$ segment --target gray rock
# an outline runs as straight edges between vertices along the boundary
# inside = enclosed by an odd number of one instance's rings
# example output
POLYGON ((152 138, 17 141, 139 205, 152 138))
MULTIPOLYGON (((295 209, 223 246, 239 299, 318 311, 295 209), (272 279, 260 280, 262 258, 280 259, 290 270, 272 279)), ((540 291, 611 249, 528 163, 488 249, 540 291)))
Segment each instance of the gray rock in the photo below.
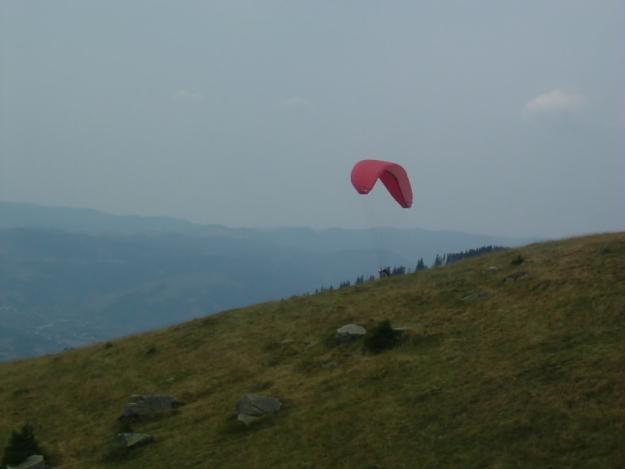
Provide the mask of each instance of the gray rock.
POLYGON ((349 339, 363 337, 366 333, 366 329, 362 326, 355 324, 348 324, 341 327, 336 330, 336 337, 340 339, 349 339))
POLYGON ((238 420, 248 426, 260 419, 261 417, 256 416, 252 416, 244 414, 238 414, 237 417, 238 420))
POLYGON ((243 422, 247 425, 251 424, 259 418, 267 414, 275 413, 281 409, 282 403, 277 398, 254 394, 246 394, 237 402, 236 407, 237 416, 238 420, 243 422))
POLYGON ((24 461, 17 466, 13 466, 7 465, 7 469, 46 469, 46 466, 44 458, 42 455, 31 455, 24 461))
POLYGON ((153 436, 148 434, 140 433, 119 433, 118 436, 119 440, 124 447, 129 448, 136 447, 148 444, 154 442, 155 440, 153 436))
POLYGON ((474 292, 467 295, 462 298, 462 301, 468 302, 477 301, 475 300, 485 299, 489 297, 488 293, 482 292, 474 292))
POLYGON ((145 417, 150 417, 170 411, 183 404, 172 396, 166 395, 133 395, 130 399, 119 418, 123 420, 135 419, 145 417))
POLYGON ((529 278, 529 274, 526 272, 519 271, 521 272, 516 272, 504 278, 504 283, 512 283, 519 280, 523 280, 529 278))

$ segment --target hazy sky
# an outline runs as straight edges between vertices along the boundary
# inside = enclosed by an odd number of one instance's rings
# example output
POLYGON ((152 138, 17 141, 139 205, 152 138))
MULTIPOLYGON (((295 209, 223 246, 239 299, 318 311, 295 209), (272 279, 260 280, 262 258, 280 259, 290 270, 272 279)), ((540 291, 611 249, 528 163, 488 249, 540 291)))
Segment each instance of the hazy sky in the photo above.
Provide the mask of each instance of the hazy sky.
POLYGON ((625 1, 366 1, 264 1, 0 0, 0 200, 95 208, 115 213, 177 216, 199 222, 243 226, 364 226, 372 224, 459 230, 502 235, 560 236, 625 228, 625 1), (369 197, 357 195, 348 179, 353 163, 368 156, 402 163, 412 178, 415 204, 411 210, 400 209, 380 184, 369 197))

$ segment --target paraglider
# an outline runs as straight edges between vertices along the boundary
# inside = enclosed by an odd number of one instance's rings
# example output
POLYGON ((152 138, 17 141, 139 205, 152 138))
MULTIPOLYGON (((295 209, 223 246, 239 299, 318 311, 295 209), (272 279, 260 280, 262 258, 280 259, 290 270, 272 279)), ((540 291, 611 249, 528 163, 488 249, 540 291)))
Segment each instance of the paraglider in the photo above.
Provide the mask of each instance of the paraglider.
POLYGON ((372 189, 379 178, 386 187, 388 191, 403 209, 412 207, 412 198, 413 196, 410 182, 407 174, 403 167, 395 163, 381 160, 368 159, 359 161, 353 168, 351 174, 351 182, 355 189, 361 194, 368 194, 372 189))
POLYGON ((387 277, 391 277, 391 271, 390 267, 387 267, 379 269, 379 277, 382 278, 387 277))

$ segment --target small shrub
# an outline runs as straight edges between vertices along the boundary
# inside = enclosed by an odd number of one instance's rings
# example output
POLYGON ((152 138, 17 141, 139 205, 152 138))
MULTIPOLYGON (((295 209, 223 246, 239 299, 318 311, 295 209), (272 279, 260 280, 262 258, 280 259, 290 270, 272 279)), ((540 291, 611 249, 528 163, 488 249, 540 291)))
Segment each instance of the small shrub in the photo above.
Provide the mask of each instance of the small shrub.
POLYGON ((5 448, 2 463, 3 468, 8 465, 19 465, 30 456, 37 454, 45 456, 34 435, 32 426, 29 424, 25 424, 19 432, 13 431, 8 444, 5 448))
POLYGON ((15 397, 19 397, 27 395, 31 392, 29 388, 18 388, 13 391, 12 394, 15 397))
POLYGON ((147 356, 151 356, 157 353, 158 350, 157 349, 155 346, 151 346, 145 350, 145 355, 147 356))
POLYGON ((399 338, 400 332, 393 329, 389 320, 384 320, 379 323, 368 331, 364 339, 364 349, 373 353, 379 353, 383 351, 394 347, 397 343, 399 338))
POLYGON ((511 265, 516 266, 522 265, 525 260, 521 255, 520 254, 511 261, 511 265))

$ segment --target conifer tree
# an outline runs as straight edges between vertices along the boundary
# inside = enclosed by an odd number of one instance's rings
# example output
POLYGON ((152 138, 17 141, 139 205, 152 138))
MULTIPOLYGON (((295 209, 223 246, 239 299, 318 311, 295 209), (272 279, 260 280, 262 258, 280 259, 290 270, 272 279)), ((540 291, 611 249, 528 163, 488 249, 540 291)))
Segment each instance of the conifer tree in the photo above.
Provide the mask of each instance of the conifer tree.
POLYGON ((18 465, 20 464, 29 457, 37 454, 42 455, 43 453, 34 435, 33 429, 30 424, 25 424, 19 432, 13 431, 8 444, 5 448, 1 466, 5 467, 9 465, 18 465))

